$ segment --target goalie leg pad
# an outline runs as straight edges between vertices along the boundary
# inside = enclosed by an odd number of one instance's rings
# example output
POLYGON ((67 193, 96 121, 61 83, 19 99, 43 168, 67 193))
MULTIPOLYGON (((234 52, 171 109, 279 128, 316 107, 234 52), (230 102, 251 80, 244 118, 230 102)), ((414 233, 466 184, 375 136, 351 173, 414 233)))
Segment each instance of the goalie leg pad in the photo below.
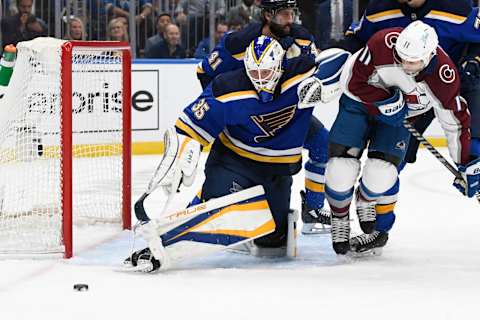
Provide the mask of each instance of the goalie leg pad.
POLYGON ((166 217, 163 228, 159 222, 159 228, 162 233, 161 238, 168 256, 172 264, 192 257, 205 255, 247 242, 273 232, 276 227, 262 187, 258 186, 229 195, 211 200, 166 217), (168 223, 169 218, 178 219, 175 223, 168 223))

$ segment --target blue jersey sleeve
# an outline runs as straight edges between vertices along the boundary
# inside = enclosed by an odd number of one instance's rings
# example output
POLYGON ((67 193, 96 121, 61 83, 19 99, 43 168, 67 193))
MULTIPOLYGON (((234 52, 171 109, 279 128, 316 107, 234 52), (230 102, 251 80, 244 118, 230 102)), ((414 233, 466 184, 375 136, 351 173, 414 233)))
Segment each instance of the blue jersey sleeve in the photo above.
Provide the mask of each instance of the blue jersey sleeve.
POLYGON ((346 33, 347 36, 353 36, 362 43, 362 46, 366 44, 371 37, 377 32, 383 29, 381 25, 372 22, 366 18, 365 13, 358 23, 353 22, 350 26, 346 33))
POLYGON ((227 104, 218 101, 213 95, 212 90, 212 85, 210 84, 196 100, 185 108, 180 116, 177 120, 175 126, 182 131, 205 146, 213 142, 217 136, 221 133, 226 126, 235 122, 235 117, 231 116, 227 104))
POLYGON ((243 50, 237 57, 234 55, 226 48, 225 43, 226 40, 229 35, 225 35, 222 39, 217 45, 212 52, 203 59, 199 66, 197 70, 197 74, 202 83, 202 86, 206 87, 207 84, 218 75, 230 71, 235 70, 243 66, 243 50))
POLYGON ((461 32, 457 32, 458 38, 459 36, 458 42, 474 43, 480 43, 480 15, 479 8, 475 7, 461 27, 461 32))

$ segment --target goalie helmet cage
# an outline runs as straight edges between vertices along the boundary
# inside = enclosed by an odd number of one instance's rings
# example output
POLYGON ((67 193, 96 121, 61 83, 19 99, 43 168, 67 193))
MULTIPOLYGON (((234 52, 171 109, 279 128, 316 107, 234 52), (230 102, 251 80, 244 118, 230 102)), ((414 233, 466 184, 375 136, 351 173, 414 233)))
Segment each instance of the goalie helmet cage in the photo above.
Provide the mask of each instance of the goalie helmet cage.
POLYGON ((67 41, 50 38, 38 38, 17 44, 18 56, 9 86, 0 102, 0 254, 26 254, 63 253, 65 258, 73 257, 73 224, 116 222, 121 222, 124 229, 131 229, 131 105, 131 55, 128 43, 111 41, 67 41))

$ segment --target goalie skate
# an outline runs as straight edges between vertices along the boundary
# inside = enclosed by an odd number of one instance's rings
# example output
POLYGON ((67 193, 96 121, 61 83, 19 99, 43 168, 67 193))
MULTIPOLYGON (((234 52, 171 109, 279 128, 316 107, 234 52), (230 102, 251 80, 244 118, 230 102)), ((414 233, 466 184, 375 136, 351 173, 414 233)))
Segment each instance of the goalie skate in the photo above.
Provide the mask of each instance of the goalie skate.
POLYGON ((383 248, 386 244, 388 240, 388 232, 383 232, 375 231, 370 234, 364 234, 354 237, 350 239, 350 244, 353 256, 365 256, 372 255, 379 256, 383 253, 383 248))
POLYGON ((305 192, 301 190, 302 206, 302 213, 301 215, 303 224, 301 232, 306 235, 315 234, 327 234, 331 232, 331 212, 328 210, 323 208, 317 209, 309 209, 306 204, 305 199, 305 192))
POLYGON ((160 261, 154 258, 149 248, 144 248, 144 249, 134 252, 130 256, 124 260, 123 265, 120 271, 130 272, 134 272, 151 273, 158 271, 160 269, 161 265, 160 261))

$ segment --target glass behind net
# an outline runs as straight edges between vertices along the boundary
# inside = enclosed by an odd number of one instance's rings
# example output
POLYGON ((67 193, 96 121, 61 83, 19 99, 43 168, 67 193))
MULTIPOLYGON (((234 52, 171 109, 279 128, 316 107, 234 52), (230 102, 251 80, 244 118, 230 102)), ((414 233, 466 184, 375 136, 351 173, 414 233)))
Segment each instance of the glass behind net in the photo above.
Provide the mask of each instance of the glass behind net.
MULTIPOLYGON (((0 103, 0 253, 47 253, 64 251, 62 235, 62 198, 61 181, 66 175, 62 173, 61 150, 62 146, 61 137, 61 47, 64 41, 50 38, 43 38, 19 44, 17 61, 9 87, 0 103)), ((75 48, 72 54, 72 162, 73 218, 74 224, 87 224, 99 222, 121 222, 122 198, 122 59, 121 51, 113 51, 107 48, 75 48)))

